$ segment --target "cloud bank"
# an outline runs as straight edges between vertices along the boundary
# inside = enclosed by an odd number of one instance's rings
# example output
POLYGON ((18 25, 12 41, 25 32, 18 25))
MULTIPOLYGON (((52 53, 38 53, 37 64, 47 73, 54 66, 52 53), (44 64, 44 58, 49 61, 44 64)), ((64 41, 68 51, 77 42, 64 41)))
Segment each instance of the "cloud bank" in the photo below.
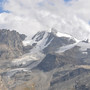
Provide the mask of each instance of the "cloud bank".
MULTIPOLYGON (((43 30, 47 30, 51 28, 52 27, 56 27, 59 31, 71 34, 72 35, 74 34, 72 33, 77 33, 78 29, 80 29, 79 32, 82 37, 83 35, 85 39, 89 31, 89 27, 88 23, 90 20, 90 0, 69 0, 67 3, 66 0, 5 0, 3 4, 3 10, 7 11, 9 12, 4 12, 0 13, 0 28, 5 28, 19 31, 20 33, 24 33, 30 36, 31 36, 37 32, 38 31, 43 30)), ((76 34, 75 37, 78 37, 76 34)))

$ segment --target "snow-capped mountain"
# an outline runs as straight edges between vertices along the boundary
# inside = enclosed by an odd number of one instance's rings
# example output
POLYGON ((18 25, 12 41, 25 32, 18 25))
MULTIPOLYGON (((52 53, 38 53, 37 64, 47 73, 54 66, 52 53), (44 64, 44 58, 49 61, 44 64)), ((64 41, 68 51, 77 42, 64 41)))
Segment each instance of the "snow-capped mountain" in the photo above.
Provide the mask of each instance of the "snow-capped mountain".
MULTIPOLYGON (((73 37, 77 37, 76 38, 81 40, 89 38, 87 39, 90 39, 90 25, 83 19, 79 16, 74 14, 72 16, 69 12, 69 15, 64 15, 60 16, 59 14, 59 16, 55 14, 54 16, 56 17, 53 17, 53 13, 50 13, 52 14, 45 16, 42 20, 42 17, 39 18, 39 20, 41 23, 42 24, 48 28, 52 28, 53 27, 62 33, 66 33, 73 36, 73 37)), ((42 14, 40 14, 41 17, 43 15, 43 11, 42 14)))
MULTIPOLYGON (((53 88, 58 88, 57 90, 60 90, 61 87, 63 88, 63 87, 68 85, 70 88, 70 86, 75 87, 72 85, 77 85, 76 82, 80 77, 82 83, 83 82, 86 80, 86 86, 88 83, 88 79, 90 79, 90 43, 86 40, 80 41, 70 35, 58 32, 58 31, 53 28, 49 31, 42 31, 37 33, 30 39, 27 38, 27 39, 23 41, 23 43, 26 47, 27 45, 34 46, 30 49, 30 53, 26 53, 22 56, 16 59, 14 59, 11 61, 9 60, 1 62, 0 66, 2 71, 1 72, 1 76, 5 83, 8 87, 12 90, 13 86, 16 86, 21 84, 24 83, 24 84, 29 81, 30 82, 29 84, 26 84, 30 86, 30 83, 32 83, 32 81, 34 82, 38 89, 36 90, 44 90, 42 89, 43 87, 45 88, 45 85, 52 89, 44 89, 45 90, 56 90, 54 89, 51 88, 55 87, 53 88), (48 82, 51 85, 47 85, 48 82), (64 86, 62 85, 63 83, 64 85, 64 86), (69 82, 69 86, 68 84, 69 82), (43 86, 40 86, 41 85, 43 86)), ((67 90, 67 86, 66 89, 61 89, 62 90, 67 90)), ((17 41, 16 38, 15 41, 17 41)), ((15 89, 18 90, 20 89, 15 89)), ((89 84, 88 86, 90 86, 89 84)))
POLYGON ((43 49, 44 53, 46 53, 56 51, 61 47, 64 46, 72 44, 79 42, 80 41, 70 35, 58 32, 56 29, 52 28, 51 30, 47 31, 41 31, 37 33, 33 36, 31 40, 26 40, 22 43, 25 45, 29 45, 29 44, 35 47, 31 50, 35 51, 33 52, 38 51, 42 51, 43 49))

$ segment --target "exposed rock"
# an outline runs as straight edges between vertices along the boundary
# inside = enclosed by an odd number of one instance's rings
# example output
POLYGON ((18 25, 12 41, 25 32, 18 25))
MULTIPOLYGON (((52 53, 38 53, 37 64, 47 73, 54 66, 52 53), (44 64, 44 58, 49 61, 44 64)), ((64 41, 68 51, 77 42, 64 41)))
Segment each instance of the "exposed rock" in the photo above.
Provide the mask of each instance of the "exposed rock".
MULTIPOLYGON (((51 86, 55 84, 64 82, 74 78, 84 73, 86 73, 90 72, 90 70, 82 68, 78 68, 78 69, 73 70, 70 72, 66 73, 66 74, 61 76, 56 76, 54 73, 55 78, 57 77, 57 80, 56 78, 55 80, 51 82, 51 86)), ((60 74, 60 73, 59 72, 59 74, 60 74)))
POLYGON ((58 37, 53 33, 49 33, 47 42, 46 43, 46 44, 50 42, 51 40, 51 43, 43 50, 45 54, 50 53, 57 51, 60 47, 71 44, 75 43, 75 40, 71 38, 63 37, 58 37), (58 43, 58 44, 57 45, 57 43, 58 43))
POLYGON ((40 69, 44 71, 49 71, 55 69, 55 68, 63 66, 67 64, 77 65, 86 64, 85 60, 89 59, 90 58, 89 49, 87 49, 88 54, 81 53, 83 52, 81 51, 79 46, 74 46, 74 47, 68 50, 66 50, 66 51, 59 54, 60 53, 52 53, 54 54, 51 53, 46 55, 46 56, 38 66, 39 68, 40 69))
MULTIPOLYGON (((63 37, 57 37, 56 35, 57 31, 53 30, 52 32, 46 33, 44 31, 40 32, 33 37, 32 39, 36 41, 32 44, 34 46, 27 45, 29 46, 23 46, 22 41, 23 40, 24 40, 26 36, 22 34, 17 33, 16 31, 2 30, 0 32, 0 59, 10 59, 18 57, 21 55, 25 54, 23 53, 28 53, 29 50, 38 45, 43 46, 44 48, 44 50, 43 50, 46 55, 44 59, 41 61, 37 60, 38 57, 34 57, 35 53, 37 56, 37 52, 31 54, 30 52, 27 57, 27 55, 26 55, 23 57, 15 60, 15 62, 11 63, 11 61, 6 61, 8 60, 2 61, 0 63, 1 72, 2 80, 0 76, 0 90, 5 90, 1 87, 5 85, 6 85, 8 89, 13 90, 36 90, 34 89, 41 90, 90 90, 90 50, 89 45, 86 46, 87 42, 83 42, 86 43, 86 44, 81 46, 80 45, 76 45, 75 41, 73 38, 63 37), (62 52, 56 52, 62 46, 66 49, 62 52), (38 42, 40 43, 42 39, 45 40, 45 42, 40 44, 38 44, 38 42), (71 44, 69 48, 65 47, 64 47, 65 45, 69 46, 69 44, 71 44), (44 37, 44 33, 47 36, 45 37, 44 37), (74 46, 71 45, 75 42, 74 46), (77 84, 77 81, 81 81, 79 82, 77 84), (19 59, 20 61, 20 62, 18 61, 19 59), (38 66, 35 65, 39 64, 38 65, 38 66), (88 59, 88 63, 87 61, 88 59)), ((32 50, 33 53, 36 49, 38 51, 39 46, 38 47, 38 48, 32 50)), ((39 49, 42 50, 42 49, 43 48, 39 49)))
POLYGON ((64 64, 64 62, 63 62, 59 60, 58 60, 57 56, 52 54, 50 54, 46 55, 46 56, 38 66, 38 68, 44 71, 49 71, 59 66, 63 66, 64 64))
POLYGON ((25 46, 23 47, 23 51, 26 53, 30 53, 28 52, 34 47, 30 45, 25 46))
POLYGON ((46 31, 42 31, 37 33, 32 37, 32 41, 34 42, 32 44, 33 46, 35 42, 35 47, 43 51, 45 55, 46 54, 51 53, 56 51, 61 47, 67 45, 73 44, 77 42, 76 39, 69 35, 65 34, 59 32, 54 29, 53 30, 52 28, 50 32, 46 31))
POLYGON ((45 34, 45 31, 41 31, 43 32, 39 32, 35 34, 32 38, 32 40, 36 39, 34 40, 37 41, 37 42, 41 40, 41 38, 42 40, 45 34))
POLYGON ((3 29, 1 30, 0 31, 0 59, 3 59, 1 60, 5 59, 9 59, 16 58, 24 54, 22 40, 24 40, 26 36, 24 34, 20 34, 17 32, 13 30, 13 31, 8 30, 4 29, 3 29))

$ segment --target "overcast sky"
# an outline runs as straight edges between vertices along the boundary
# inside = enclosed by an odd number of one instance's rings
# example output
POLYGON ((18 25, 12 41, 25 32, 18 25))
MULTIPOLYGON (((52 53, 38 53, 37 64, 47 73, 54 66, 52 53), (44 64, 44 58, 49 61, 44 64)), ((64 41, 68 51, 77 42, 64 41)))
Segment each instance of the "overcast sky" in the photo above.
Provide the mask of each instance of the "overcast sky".
MULTIPOLYGON (((24 33, 28 35, 32 35, 38 31, 42 30, 46 30, 52 27, 57 27, 57 23, 60 27, 60 22, 66 20, 70 23, 69 21, 74 22, 73 24, 77 23, 72 20, 75 19, 77 17, 83 21, 87 25, 90 20, 90 0, 0 0, 0 28, 5 28, 13 30, 11 29, 13 29, 18 31, 22 33, 24 33)), ((63 30, 62 31, 63 33, 63 30)))

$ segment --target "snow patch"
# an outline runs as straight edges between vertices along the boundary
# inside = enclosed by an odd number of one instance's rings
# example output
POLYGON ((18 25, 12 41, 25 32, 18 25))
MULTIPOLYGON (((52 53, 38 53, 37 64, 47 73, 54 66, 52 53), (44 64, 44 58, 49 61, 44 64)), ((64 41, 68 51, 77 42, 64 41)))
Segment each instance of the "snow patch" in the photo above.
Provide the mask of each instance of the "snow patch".
POLYGON ((31 44, 30 40, 24 40, 23 43, 24 46, 31 45, 31 44))
POLYGON ((55 34, 59 37, 66 37, 71 38, 73 36, 70 36, 70 35, 58 32, 55 34))
POLYGON ((80 50, 83 51, 87 51, 85 50, 90 49, 90 43, 81 42, 77 44, 79 45, 77 46, 80 46, 80 50))
POLYGON ((70 49, 77 45, 77 43, 73 43, 75 44, 72 44, 60 47, 58 51, 56 51, 56 53, 60 53, 65 52, 65 51, 70 49))

